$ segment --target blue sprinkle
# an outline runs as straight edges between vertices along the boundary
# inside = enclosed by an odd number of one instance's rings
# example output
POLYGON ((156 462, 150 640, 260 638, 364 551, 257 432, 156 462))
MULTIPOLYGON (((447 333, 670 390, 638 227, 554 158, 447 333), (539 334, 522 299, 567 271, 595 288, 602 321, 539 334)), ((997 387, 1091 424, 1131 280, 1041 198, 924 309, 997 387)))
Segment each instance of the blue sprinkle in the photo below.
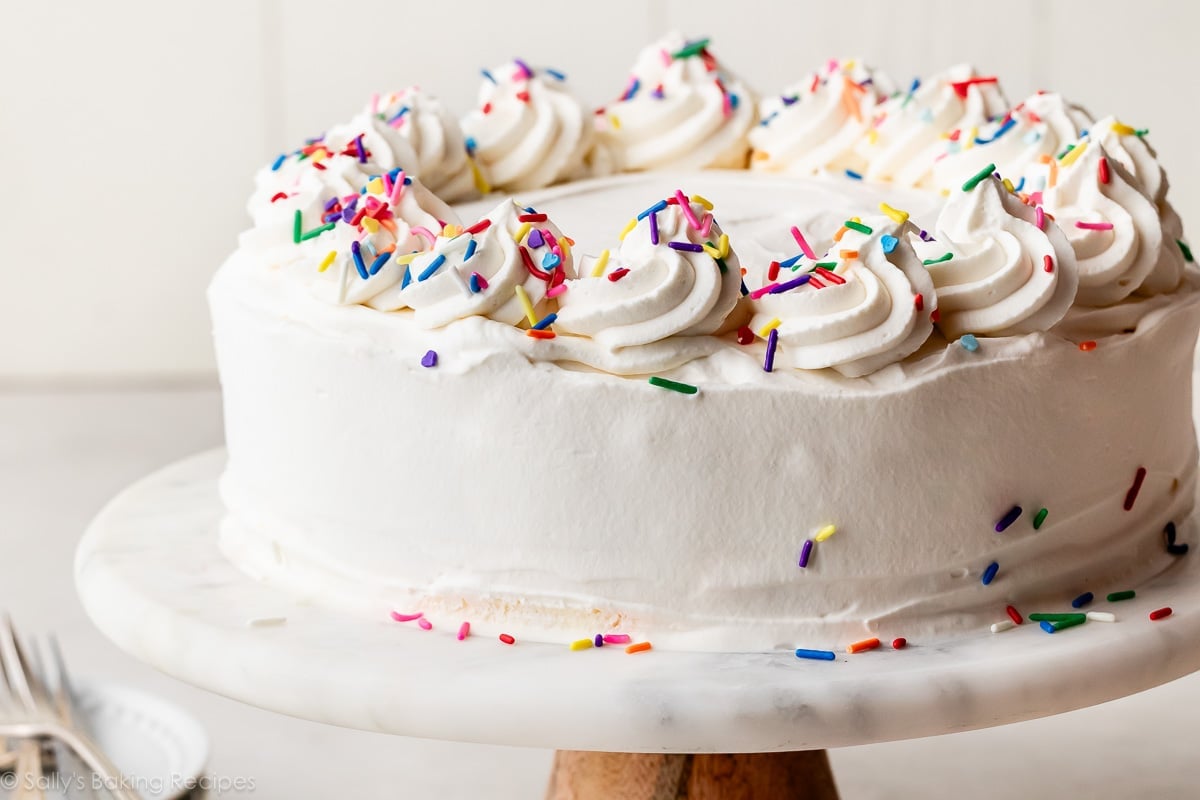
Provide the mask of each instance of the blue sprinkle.
POLYGON ((739 96, 731 93, 729 96, 729 101, 731 110, 737 110, 739 103, 739 96))
POLYGON ((408 176, 406 176, 404 181, 404 185, 411 185, 412 183, 412 178, 408 176))
POLYGON ((920 86, 921 82, 919 78, 914 78, 911 83, 908 92, 910 94, 915 93, 920 86))
POLYGON ((411 269, 409 265, 406 265, 401 287, 402 290, 407 288, 411 282, 411 269))
POLYGON ((403 106, 397 113, 387 120, 390 123, 394 122, 402 117, 410 111, 410 108, 407 106, 403 106))
POLYGON ((984 571, 981 577, 981 581, 983 585, 990 585, 993 581, 999 569, 999 564, 993 560, 984 571))
POLYGON ((370 275, 374 275, 378 273, 380 269, 384 266, 391 256, 391 252, 384 252, 376 257, 368 269, 370 275))
POLYGON ((479 278, 477 273, 472 273, 469 279, 469 288, 472 293, 479 293, 481 289, 479 282, 479 278))
POLYGON ((445 255, 439 254, 432 259, 428 265, 418 276, 418 282, 423 282, 433 275, 442 265, 445 261, 445 255))
POLYGON ((465 146, 467 151, 469 155, 473 155, 476 149, 477 145, 476 140, 472 137, 465 137, 465 146))
POLYGON ((426 368, 431 368, 436 366, 438 362, 438 354, 433 350, 429 350, 421 359, 421 365, 426 368))
POLYGON ((621 99, 623 101, 631 100, 636 94, 640 88, 641 84, 639 79, 635 78, 629 87, 623 95, 621 99))
POLYGON ((496 84, 497 82, 493 75, 488 70, 484 69, 480 71, 483 77, 493 84, 496 84))
POLYGON ((1047 633, 1052 634, 1056 632, 1056 629, 1051 621, 1044 620, 1040 622, 1040 627, 1047 633))
POLYGON ((889 254, 894 251, 899 241, 897 237, 886 235, 881 236, 880 241, 884 253, 889 254))
POLYGON ((766 127, 778 116, 779 112, 775 111, 770 114, 758 123, 762 127, 766 127))
POLYGON ((1025 184, 1026 180, 1025 176, 1021 176, 1020 180, 1014 187, 1014 191, 1019 192, 1022 190, 1025 184))
POLYGON ((976 352, 979 348, 979 344, 977 338, 972 334, 965 334, 958 340, 961 347, 969 352, 976 352))
POLYGON ((740 287, 740 292, 741 296, 749 296, 749 291, 745 283, 742 279, 740 287))
POLYGON ((640 220, 644 219, 651 214, 661 211, 667 208, 668 204, 666 200, 662 200, 646 209, 637 215, 637 219, 640 220))
POLYGON ((561 262, 561 258, 556 254, 552 252, 547 252, 542 259, 542 268, 548 271, 557 267, 561 262))
POLYGON ((799 261, 803 256, 803 254, 798 254, 780 262, 780 268, 794 268, 799 261))
POLYGON ((1078 609, 1090 604, 1094 598, 1094 594, 1091 592, 1085 592, 1074 599, 1071 603, 1073 608, 1078 609))
POLYGON ((559 81, 566 81, 566 75, 560 71, 554 69, 548 68, 544 68, 543 71, 547 74, 559 81))
POLYGON ((557 318, 557 314, 552 312, 530 327, 535 330, 542 330, 554 323, 557 318))
POLYGON ((272 171, 277 171, 282 165, 286 159, 286 154, 280 154, 275 160, 272 165, 271 168, 272 171))
POLYGON ((538 249, 544 245, 544 239, 541 231, 535 228, 531 232, 528 236, 526 242, 530 249, 538 249))
POLYGON ((815 660, 833 661, 836 657, 835 653, 831 651, 823 650, 805 649, 801 648, 794 651, 797 658, 815 660))
POLYGON ((372 258, 376 257, 377 253, 376 247, 370 239, 366 239, 368 240, 363 240, 363 244, 369 253, 372 258))
POLYGON ((351 251, 354 262, 359 275, 364 280, 368 279, 369 275, 366 268, 361 252, 361 245, 357 240, 351 243, 351 251))
POLYGON ((1016 125, 1016 119, 1011 117, 1000 126, 992 136, 986 139, 979 137, 975 137, 975 144, 980 145, 990 144, 998 139, 1016 125))
POLYGON ((464 263, 470 259, 474 254, 478 243, 472 238, 468 242, 463 259, 464 263))
POLYGON ((863 178, 862 174, 858 172, 848 169, 845 170, 845 175, 850 178, 856 180, 862 180, 863 178))

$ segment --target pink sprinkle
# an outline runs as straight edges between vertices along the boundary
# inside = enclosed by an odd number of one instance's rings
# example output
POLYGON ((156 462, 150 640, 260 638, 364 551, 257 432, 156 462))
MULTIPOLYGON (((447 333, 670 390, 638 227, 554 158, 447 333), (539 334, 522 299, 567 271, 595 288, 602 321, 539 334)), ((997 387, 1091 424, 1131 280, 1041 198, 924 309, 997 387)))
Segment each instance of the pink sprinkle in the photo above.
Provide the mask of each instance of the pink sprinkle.
POLYGON ((403 193, 405 185, 405 173, 402 169, 397 175, 394 182, 389 199, 393 208, 397 206, 403 193))
POLYGON ((815 261, 816 255, 797 226, 791 226, 790 232, 806 257, 815 261))
POLYGON ((769 293, 780 284, 773 282, 758 289, 751 292, 749 296, 752 300, 756 300, 769 293))
POLYGON ((607 634, 602 637, 605 644, 629 644, 632 640, 631 636, 627 634, 607 634))
POLYGON ((1077 221, 1075 224, 1077 228, 1087 230, 1113 230, 1113 224, 1108 222, 1096 223, 1077 221))
POLYGON ((701 222, 697 217, 688 200, 681 189, 677 189, 675 195, 680 209, 688 221, 690 227, 698 230, 701 226, 701 222))
POLYGON ((732 114, 732 105, 729 93, 725 89, 721 81, 718 78, 715 82, 722 95, 722 110, 723 116, 729 118, 732 114))
POLYGON ((436 238, 433 233, 426 228, 421 226, 418 226, 410 228, 410 232, 427 240, 431 248, 436 244, 436 238))
POLYGON ((670 67, 672 63, 671 53, 664 49, 660 51, 660 55, 662 59, 664 66, 670 67))
POLYGON ((489 285, 487 280, 483 276, 477 272, 473 272, 472 275, 475 279, 481 291, 487 289, 489 285))
POLYGON ((568 290, 568 285, 564 283, 556 286, 552 287, 546 291, 546 296, 550 298, 554 298, 564 293, 568 290))
POLYGON ((1044 230, 1045 226, 1045 216, 1043 208, 1041 206, 1037 206, 1035 210, 1035 221, 1036 227, 1040 230, 1044 230))
POLYGON ((420 619, 423 617, 423 613, 419 612, 414 614, 402 614, 396 611, 391 611, 391 618, 398 622, 407 622, 420 619))
POLYGON ((419 627, 424 630, 428 631, 433 628, 432 624, 426 619, 422 618, 417 621, 419 627))
POLYGON ((464 620, 459 629, 457 635, 457 640, 462 641, 466 639, 470 632, 470 623, 465 621, 464 620))
POLYGON ((378 93, 372 93, 370 100, 370 109, 372 115, 378 113, 378 105, 380 97, 378 93))
POLYGON ((699 228, 699 234, 703 237, 708 237, 714 220, 712 213, 707 213, 702 223, 699 228))

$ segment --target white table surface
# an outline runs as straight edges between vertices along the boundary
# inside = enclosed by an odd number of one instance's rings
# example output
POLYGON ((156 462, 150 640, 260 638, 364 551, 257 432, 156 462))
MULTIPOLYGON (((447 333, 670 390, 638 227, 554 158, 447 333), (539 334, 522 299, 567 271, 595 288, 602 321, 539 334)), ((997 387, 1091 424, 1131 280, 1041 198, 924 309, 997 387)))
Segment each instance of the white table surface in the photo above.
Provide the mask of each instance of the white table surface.
MULTIPOLYGON (((57 630, 68 658, 79 675, 131 684, 153 691, 191 710, 207 727, 213 739, 212 775, 254 779, 258 798, 354 797, 457 798, 541 798, 552 755, 549 751, 458 744, 382 736, 322 726, 261 711, 194 689, 139 664, 102 638, 86 619, 72 588, 72 553, 86 522, 117 490, 165 463, 220 443, 219 394, 213 389, 0 391, 0 605, 27 631, 57 630)), ((899 797, 1044 798, 1193 798, 1200 783, 1200 760, 1195 758, 1200 734, 1200 678, 1199 674, 1129 698, 1051 718, 969 733, 831 751, 833 766, 844 800, 899 797)))

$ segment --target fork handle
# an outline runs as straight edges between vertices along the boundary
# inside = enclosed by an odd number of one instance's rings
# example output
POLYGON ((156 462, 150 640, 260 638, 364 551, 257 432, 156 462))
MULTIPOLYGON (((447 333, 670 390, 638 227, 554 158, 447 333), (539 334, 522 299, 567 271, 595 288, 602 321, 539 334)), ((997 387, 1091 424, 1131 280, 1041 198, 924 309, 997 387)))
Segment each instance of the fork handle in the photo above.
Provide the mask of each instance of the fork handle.
POLYGON ((126 788, 123 774, 87 735, 75 729, 65 727, 55 732, 56 737, 79 757, 89 769, 104 779, 105 789, 114 800, 142 800, 141 796, 132 789, 126 788))

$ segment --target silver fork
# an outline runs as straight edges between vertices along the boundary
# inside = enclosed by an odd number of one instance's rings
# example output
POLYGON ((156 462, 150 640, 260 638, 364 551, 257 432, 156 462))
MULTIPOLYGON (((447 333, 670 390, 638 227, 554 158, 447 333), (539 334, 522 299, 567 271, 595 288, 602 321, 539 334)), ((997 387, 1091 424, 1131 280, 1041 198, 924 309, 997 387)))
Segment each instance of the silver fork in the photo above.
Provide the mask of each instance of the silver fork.
POLYGON ((9 618, 6 614, 0 626, 0 729, 0 735, 8 738, 49 739, 61 742, 78 756, 88 768, 101 777, 111 796, 117 800, 140 800, 139 795, 128 787, 120 772, 90 737, 64 718, 59 710, 63 688, 60 680, 54 700, 41 679, 32 669, 9 618))

